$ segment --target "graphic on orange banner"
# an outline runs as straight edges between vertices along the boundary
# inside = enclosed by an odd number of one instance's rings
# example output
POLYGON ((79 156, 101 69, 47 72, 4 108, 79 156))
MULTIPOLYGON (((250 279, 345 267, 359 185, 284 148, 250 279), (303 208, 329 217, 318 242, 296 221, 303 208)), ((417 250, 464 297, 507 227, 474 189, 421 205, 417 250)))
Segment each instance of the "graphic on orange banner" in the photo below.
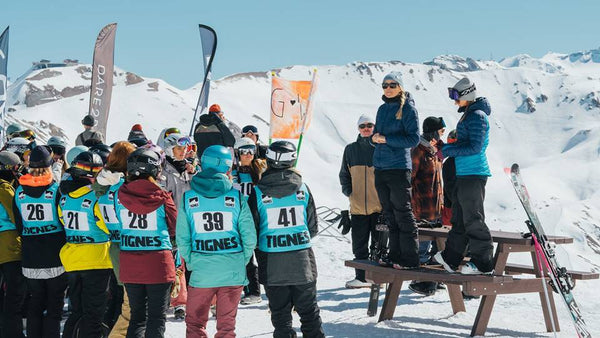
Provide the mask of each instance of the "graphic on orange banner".
POLYGON ((298 139, 302 133, 303 129, 307 129, 310 123, 311 115, 309 101, 311 97, 311 90, 315 91, 311 81, 292 81, 279 78, 272 76, 271 106, 270 127, 270 138, 275 139, 298 139))

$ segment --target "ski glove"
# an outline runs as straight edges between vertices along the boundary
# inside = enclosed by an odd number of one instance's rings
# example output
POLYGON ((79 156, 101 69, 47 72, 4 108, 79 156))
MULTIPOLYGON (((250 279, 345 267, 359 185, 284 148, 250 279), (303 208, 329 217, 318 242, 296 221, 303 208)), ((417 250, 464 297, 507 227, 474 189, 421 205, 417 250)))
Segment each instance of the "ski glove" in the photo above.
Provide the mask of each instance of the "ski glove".
POLYGON ((349 233, 351 228, 351 221, 350 217, 349 212, 348 210, 342 210, 340 214, 341 218, 337 229, 342 228, 341 234, 345 235, 349 233))

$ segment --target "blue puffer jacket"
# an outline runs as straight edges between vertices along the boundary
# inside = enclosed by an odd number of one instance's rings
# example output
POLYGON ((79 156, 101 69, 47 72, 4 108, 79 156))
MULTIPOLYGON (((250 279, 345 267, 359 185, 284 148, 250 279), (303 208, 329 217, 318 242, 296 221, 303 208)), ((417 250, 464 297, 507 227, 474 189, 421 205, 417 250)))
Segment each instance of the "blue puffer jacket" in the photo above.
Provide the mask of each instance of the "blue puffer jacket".
POLYGON ((419 128, 418 115, 414 101, 409 93, 406 93, 406 99, 402 111, 402 117, 400 120, 396 119, 396 114, 399 109, 399 103, 396 98, 392 99, 383 98, 385 102, 378 108, 374 133, 378 133, 386 137, 386 144, 376 144, 373 159, 373 164, 376 170, 401 169, 412 169, 412 163, 410 149, 418 144, 419 140, 419 128))
POLYGON ((486 98, 480 97, 475 102, 468 106, 462 117, 459 121, 456 128, 458 141, 452 144, 443 145, 442 152, 445 157, 455 157, 456 171, 456 176, 491 176, 486 155, 486 151, 489 141, 489 134, 490 128, 487 116, 491 114, 491 107, 486 98))
MULTIPOLYGON (((179 251, 192 273, 189 284, 194 287, 202 288, 247 285, 248 281, 246 277, 246 266, 252 256, 257 240, 256 231, 252 214, 245 199, 241 202, 241 210, 238 221, 239 232, 243 248, 243 252, 224 254, 205 254, 192 252, 192 237, 190 223, 184 209, 185 204, 183 199, 179 206, 176 230, 176 239, 179 251)), ((232 189, 232 183, 226 175, 220 174, 211 175, 201 172, 192 178, 191 188, 205 197, 214 198, 221 196, 232 189)))

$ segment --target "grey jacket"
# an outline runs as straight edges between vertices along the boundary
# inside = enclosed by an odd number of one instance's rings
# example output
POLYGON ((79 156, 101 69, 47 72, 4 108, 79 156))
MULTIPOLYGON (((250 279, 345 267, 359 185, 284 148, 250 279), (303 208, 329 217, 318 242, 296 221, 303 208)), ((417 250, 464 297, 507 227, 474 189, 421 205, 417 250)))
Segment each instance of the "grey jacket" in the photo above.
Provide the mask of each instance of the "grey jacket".
MULTIPOLYGON (((314 253, 311 247, 303 250, 275 253, 266 253, 256 249, 259 271, 259 280, 262 285, 269 286, 302 285, 317 281, 317 267, 314 253)), ((295 193, 302 183, 302 176, 294 169, 280 170, 267 169, 258 184, 263 193, 275 197, 283 197, 295 193)), ((314 199, 307 185, 309 193, 309 199, 307 209, 307 223, 311 238, 318 234, 318 224, 314 199)), ((260 217, 257 206, 256 190, 253 190, 247 201, 253 216, 258 236, 260 229, 260 217)))
POLYGON ((174 166, 167 161, 165 161, 159 182, 164 189, 172 194, 172 197, 176 207, 179 209, 179 205, 185 192, 191 189, 190 183, 192 178, 192 176, 186 171, 180 174, 175 168, 174 166))

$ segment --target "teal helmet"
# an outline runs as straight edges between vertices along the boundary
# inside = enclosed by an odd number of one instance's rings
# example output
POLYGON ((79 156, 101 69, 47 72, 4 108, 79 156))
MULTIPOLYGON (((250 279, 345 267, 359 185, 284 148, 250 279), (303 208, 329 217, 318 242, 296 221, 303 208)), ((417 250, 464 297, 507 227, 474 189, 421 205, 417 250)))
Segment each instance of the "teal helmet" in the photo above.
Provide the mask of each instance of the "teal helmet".
POLYGON ((18 132, 24 130, 24 127, 17 123, 13 123, 6 127, 6 134, 9 138, 13 133, 18 132))
POLYGON ((213 145, 205 149, 201 157, 201 167, 203 172, 222 173, 227 173, 231 168, 233 163, 232 156, 231 152, 225 147, 220 145, 213 145))
POLYGON ((72 148, 68 151, 66 156, 67 160, 67 161, 70 165, 77 156, 78 155, 83 152, 88 151, 88 147, 81 145, 80 145, 72 148))

